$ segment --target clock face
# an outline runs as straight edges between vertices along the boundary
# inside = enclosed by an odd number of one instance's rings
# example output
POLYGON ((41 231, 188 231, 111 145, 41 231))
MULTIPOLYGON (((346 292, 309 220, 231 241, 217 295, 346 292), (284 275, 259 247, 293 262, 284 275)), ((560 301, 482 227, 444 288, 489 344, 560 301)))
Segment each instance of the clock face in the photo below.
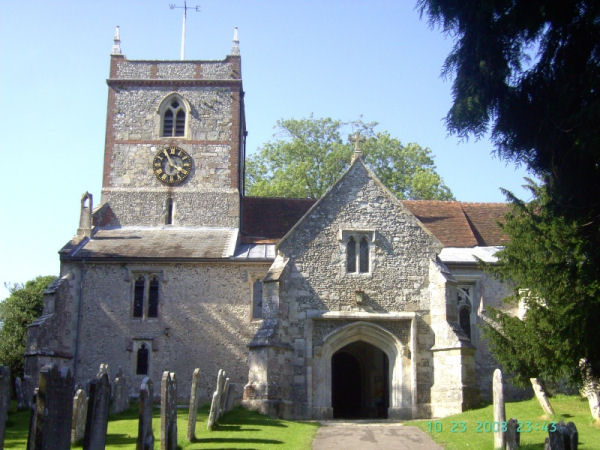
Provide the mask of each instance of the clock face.
POLYGON ((189 175, 192 169, 192 159, 182 148, 175 146, 170 146, 162 149, 155 155, 152 166, 155 176, 163 183, 169 185, 178 185, 185 181, 189 175))

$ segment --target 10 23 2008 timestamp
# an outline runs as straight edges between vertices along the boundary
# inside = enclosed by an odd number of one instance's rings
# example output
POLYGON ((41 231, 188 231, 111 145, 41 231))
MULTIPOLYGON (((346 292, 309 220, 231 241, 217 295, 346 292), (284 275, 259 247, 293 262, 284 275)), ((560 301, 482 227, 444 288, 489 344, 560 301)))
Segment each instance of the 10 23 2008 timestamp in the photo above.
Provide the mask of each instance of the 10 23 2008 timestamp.
MULTIPOLYGON (((452 433, 462 433, 473 430, 477 433, 490 433, 502 431, 503 432, 507 431, 508 426, 508 422, 504 421, 477 421, 474 423, 469 423, 465 421, 452 421, 448 422, 436 421, 427 421, 428 432, 433 433, 449 432, 452 433)), ((537 431, 552 432, 556 430, 556 422, 550 422, 519 421, 517 425, 517 431, 521 433, 525 433, 537 431)))

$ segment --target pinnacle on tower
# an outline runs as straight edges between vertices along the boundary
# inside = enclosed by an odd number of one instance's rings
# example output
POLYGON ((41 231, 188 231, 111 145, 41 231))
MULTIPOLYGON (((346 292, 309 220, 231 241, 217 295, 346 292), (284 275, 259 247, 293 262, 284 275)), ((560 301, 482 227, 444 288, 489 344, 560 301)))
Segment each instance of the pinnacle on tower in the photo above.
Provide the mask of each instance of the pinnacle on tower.
POLYGON ((113 44, 111 54, 114 55, 122 55, 120 44, 120 31, 119 26, 116 26, 115 32, 113 40, 113 44))
POLYGON ((233 45, 231 52, 231 55, 239 56, 240 54, 239 43, 238 32, 238 28, 234 26, 233 45))

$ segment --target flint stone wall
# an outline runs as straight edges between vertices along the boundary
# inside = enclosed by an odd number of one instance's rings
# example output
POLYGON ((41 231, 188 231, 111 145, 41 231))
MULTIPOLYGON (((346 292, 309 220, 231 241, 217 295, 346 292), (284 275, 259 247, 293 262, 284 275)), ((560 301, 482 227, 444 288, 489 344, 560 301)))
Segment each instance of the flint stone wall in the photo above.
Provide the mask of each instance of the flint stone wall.
MULTIPOLYGON (((174 91, 173 87, 167 86, 138 86, 134 87, 123 87, 117 91, 115 108, 117 112, 114 117, 113 130, 115 140, 144 140, 155 139, 159 136, 160 124, 160 117, 158 110, 164 99, 174 91)), ((190 120, 186 126, 191 134, 185 138, 200 141, 224 141, 232 138, 232 110, 233 106, 232 89, 220 87, 195 87, 193 88, 180 88, 175 91, 188 102, 192 110, 186 119, 190 120)))
POLYGON ((232 63, 226 60, 222 61, 195 61, 191 62, 177 61, 131 61, 123 59, 116 62, 116 78, 123 79, 132 79, 136 80, 145 79, 159 79, 178 80, 201 79, 220 80, 235 79, 239 78, 232 63))
POLYGON ((127 226, 164 226, 167 213, 166 206, 167 195, 173 199, 174 206, 173 217, 173 224, 177 226, 208 226, 238 228, 240 226, 239 219, 239 195, 237 190, 222 191, 206 190, 187 190, 181 186, 169 192, 166 188, 149 188, 141 190, 125 192, 119 189, 103 189, 102 194, 103 201, 107 203, 114 214, 117 218, 112 220, 114 225, 127 226))
MULTIPOLYGON (((307 317, 326 311, 383 313, 402 312, 416 312, 426 317, 430 306, 429 287, 430 261, 434 259, 441 248, 440 243, 419 225, 413 215, 388 197, 381 186, 371 179, 360 164, 356 164, 343 179, 279 248, 283 258, 291 258, 280 285, 279 304, 266 306, 278 315, 277 336, 285 347, 279 350, 270 349, 273 355, 268 362, 269 398, 272 390, 277 390, 281 398, 307 404, 309 392, 317 392, 319 384, 324 381, 315 376, 315 355, 324 335, 355 320, 326 321, 309 327, 307 317), (362 230, 375 232, 375 242, 370 242, 370 272, 365 274, 346 274, 346 241, 340 238, 345 230, 362 230), (365 292, 365 299, 359 306, 356 302, 356 289, 365 292), (307 386, 311 377, 312 372, 312 386, 307 386)), ((432 376, 432 357, 428 347, 434 342, 429 326, 420 317, 418 334, 417 384, 430 387, 432 376)), ((383 319, 372 323, 389 328, 403 342, 407 342, 410 321, 399 321, 392 324, 383 319)), ((277 297, 267 296, 266 303, 277 301, 277 297)), ((420 401, 427 401, 426 397, 421 396, 420 401)))
MULTIPOLYGON (((253 281, 262 278, 268 269, 266 264, 199 264, 130 265, 112 264, 87 264, 82 290, 81 333, 76 379, 80 384, 95 376, 99 361, 108 363, 110 367, 121 367, 129 382, 129 395, 138 395, 133 389, 141 385, 144 375, 135 375, 137 350, 143 341, 149 348, 149 375, 155 386, 160 384, 163 370, 168 369, 176 373, 179 380, 178 392, 181 401, 187 401, 193 372, 196 367, 202 367, 199 393, 200 403, 210 402, 216 375, 221 366, 227 371, 233 383, 239 385, 235 392, 241 393, 248 376, 247 362, 248 352, 247 346, 259 325, 257 321, 251 321, 251 294, 253 281), (132 318, 133 279, 130 275, 131 269, 137 273, 158 274, 160 281, 158 318, 132 318)), ((73 266, 64 264, 63 270, 78 270, 73 266)))

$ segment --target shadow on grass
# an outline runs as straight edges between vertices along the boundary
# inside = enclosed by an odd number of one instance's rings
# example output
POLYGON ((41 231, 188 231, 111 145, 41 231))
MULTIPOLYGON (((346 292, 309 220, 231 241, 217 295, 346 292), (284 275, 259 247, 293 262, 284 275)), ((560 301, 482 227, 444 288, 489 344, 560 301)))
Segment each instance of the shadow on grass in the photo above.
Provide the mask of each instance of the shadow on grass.
POLYGON ((210 443, 231 444, 235 443, 240 444, 262 444, 279 445, 285 443, 281 440, 269 439, 264 439, 242 438, 201 438, 194 441, 195 444, 206 444, 210 443))
MULTIPOLYGON (((242 425, 265 426, 288 428, 288 426, 277 419, 271 417, 258 414, 239 407, 237 407, 224 415, 217 426, 220 427, 231 425, 242 425)), ((255 431, 253 430, 244 428, 238 431, 255 431)), ((214 428, 217 429, 224 429, 222 428, 214 428)))
POLYGON ((262 431, 261 429, 257 428, 242 428, 242 425, 234 425, 218 424, 213 427, 213 430, 218 431, 223 431, 234 432, 238 431, 242 432, 257 431, 262 431))

